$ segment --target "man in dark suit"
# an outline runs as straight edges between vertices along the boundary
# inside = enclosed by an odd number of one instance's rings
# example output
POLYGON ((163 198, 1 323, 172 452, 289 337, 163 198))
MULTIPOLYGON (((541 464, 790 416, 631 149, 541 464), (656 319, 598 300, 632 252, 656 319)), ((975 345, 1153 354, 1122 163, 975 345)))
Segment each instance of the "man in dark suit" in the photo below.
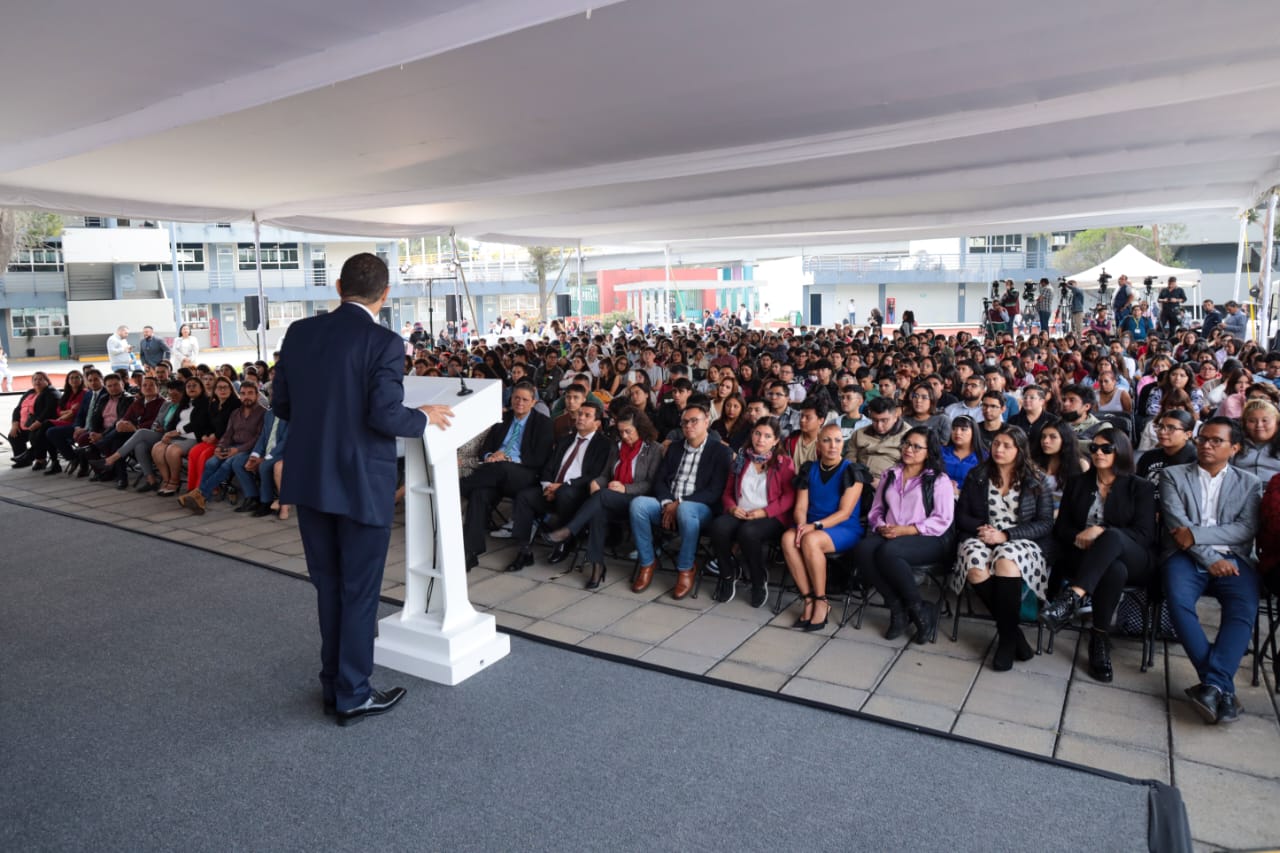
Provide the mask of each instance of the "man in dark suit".
MULTIPOLYGON (((602 473, 608 460, 611 443, 602 431, 598 410, 591 406, 582 405, 575 414, 576 429, 559 442, 542 469, 539 483, 525 487, 514 498, 512 537, 521 543, 521 548, 506 571, 514 573, 533 563, 533 556, 530 546, 533 521, 551 511, 564 523, 571 519, 589 496, 588 485, 602 473)), ((567 540, 557 544, 547 559, 553 565, 564 560, 571 547, 567 540)))
POLYGON ((478 564, 478 555, 487 549, 486 534, 493 507, 504 496, 514 498, 519 491, 538 482, 539 475, 552 449, 552 424, 549 418, 533 410, 537 399, 536 387, 530 382, 521 381, 512 391, 509 410, 500 423, 494 425, 487 434, 481 450, 482 464, 460 482, 461 496, 468 501, 464 519, 464 546, 467 570, 478 564))
POLYGON ((395 437, 421 437, 428 423, 447 428, 453 411, 444 406, 422 406, 418 411, 403 406, 403 340, 376 320, 389 292, 387 267, 377 256, 364 252, 345 261, 336 287, 343 304, 333 312, 291 324, 275 369, 272 398, 274 413, 291 424, 280 501, 295 505, 309 573, 317 591, 322 663, 320 676, 326 713, 335 714, 341 726, 388 710, 405 695, 402 687, 383 692, 370 687, 378 601, 393 517, 397 475, 395 437))

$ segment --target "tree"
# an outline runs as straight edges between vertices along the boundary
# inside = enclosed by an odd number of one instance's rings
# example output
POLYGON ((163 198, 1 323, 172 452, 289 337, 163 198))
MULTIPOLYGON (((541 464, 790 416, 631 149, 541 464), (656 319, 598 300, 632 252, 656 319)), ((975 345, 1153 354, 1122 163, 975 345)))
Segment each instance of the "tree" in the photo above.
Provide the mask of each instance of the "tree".
POLYGON ((37 247, 49 240, 60 236, 62 232, 62 219, 57 214, 0 208, 0 258, 3 262, 0 266, 1 279, 15 251, 37 247))
POLYGON ((1054 266, 1066 273, 1089 268, 1105 262, 1126 245, 1130 243, 1160 263, 1171 266, 1180 265, 1174 259, 1174 247, 1185 233, 1185 226, 1173 224, 1165 224, 1151 227, 1129 227, 1085 230, 1077 234, 1068 245, 1054 255, 1054 266))
POLYGON ((527 251, 531 267, 527 277, 530 282, 536 284, 538 288, 538 314, 539 318, 547 317, 547 306, 549 295, 547 280, 550 271, 557 271, 557 283, 562 263, 562 252, 561 248, 539 247, 528 247, 527 251))

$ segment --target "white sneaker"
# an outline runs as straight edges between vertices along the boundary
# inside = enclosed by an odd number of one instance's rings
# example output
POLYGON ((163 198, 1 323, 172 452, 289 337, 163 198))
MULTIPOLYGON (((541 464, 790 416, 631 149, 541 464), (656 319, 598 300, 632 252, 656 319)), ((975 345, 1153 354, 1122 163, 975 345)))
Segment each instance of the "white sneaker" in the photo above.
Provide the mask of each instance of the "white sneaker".
POLYGON ((512 522, 509 522, 498 529, 491 531, 489 535, 494 538, 503 539, 508 539, 513 538, 512 526, 512 522))

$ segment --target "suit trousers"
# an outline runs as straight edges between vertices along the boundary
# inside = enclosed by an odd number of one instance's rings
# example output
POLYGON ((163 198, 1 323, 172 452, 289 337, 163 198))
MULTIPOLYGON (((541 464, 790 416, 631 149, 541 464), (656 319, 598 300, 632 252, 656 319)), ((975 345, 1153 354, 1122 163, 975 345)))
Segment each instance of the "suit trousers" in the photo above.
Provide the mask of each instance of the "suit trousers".
POLYGON ((526 487, 517 493, 513 501, 512 529, 513 539, 524 546, 531 541, 533 522, 551 512, 562 520, 569 520, 583 504, 588 496, 588 487, 584 481, 574 483, 563 485, 558 489, 553 501, 547 501, 543 496, 541 484, 537 483, 526 487))
POLYGON ((339 712, 352 710, 368 699, 371 691, 369 681, 373 668, 374 642, 377 631, 377 611, 391 528, 363 525, 346 517, 299 505, 297 509, 299 527, 310 579, 316 589, 321 643, 322 666, 319 675, 325 699, 334 701, 339 712))
POLYGON ((1260 598, 1258 573, 1253 566, 1233 555, 1223 556, 1240 570, 1237 576, 1213 577, 1185 552, 1177 552, 1164 563, 1164 583, 1171 619, 1179 639, 1203 683, 1216 687, 1225 694, 1235 694, 1234 678, 1250 642, 1260 598), (1221 603, 1221 623, 1214 642, 1209 642, 1196 611, 1196 601, 1206 593, 1221 603))
POLYGON ((70 461, 74 458, 74 436, 79 428, 69 425, 63 426, 51 426, 46 432, 45 439, 53 451, 70 461))
POLYGON ((521 490, 538 482, 537 473, 517 463, 503 461, 483 463, 460 482, 461 496, 468 501, 464 518, 464 549, 471 554, 484 553, 487 548, 488 523, 494 507, 502 497, 514 498, 521 490))

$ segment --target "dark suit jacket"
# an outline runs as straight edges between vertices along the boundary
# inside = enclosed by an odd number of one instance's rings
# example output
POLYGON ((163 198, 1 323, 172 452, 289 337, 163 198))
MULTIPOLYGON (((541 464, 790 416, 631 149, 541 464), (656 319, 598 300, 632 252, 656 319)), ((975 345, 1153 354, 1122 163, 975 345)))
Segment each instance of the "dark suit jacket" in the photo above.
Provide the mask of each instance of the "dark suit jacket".
MULTIPOLYGON (((112 399, 104 392, 99 398, 89 419, 89 432, 104 433, 104 414, 112 399)), ((132 403, 134 398, 126 393, 122 393, 115 401, 117 409, 117 420, 122 419, 132 403)))
MULTIPOLYGON (((698 466, 695 478, 695 489, 684 500, 708 505, 714 513, 719 513, 722 506, 722 496, 729 473, 732 454, 728 447, 712 435, 708 435, 698 466)), ((671 444, 666 453, 655 484, 654 495, 660 502, 674 499, 673 488, 686 447, 685 442, 681 440, 671 444)))
MULTIPOLYGON (((633 468, 633 482, 624 486, 624 494, 630 496, 649 495, 655 480, 658 475, 663 459, 663 451, 661 445, 652 441, 645 441, 636 457, 633 468)), ((615 479, 614 470, 617 466, 620 456, 619 444, 611 441, 609 457, 603 470, 596 480, 600 488, 607 488, 608 484, 615 479)))
MULTIPOLYGON (((568 482, 579 482, 583 484, 599 476, 603 471, 609 457, 611 441, 602 429, 597 429, 592 435, 590 441, 579 452, 584 457, 580 477, 568 482)), ((578 437, 576 429, 560 441, 549 455, 543 467, 540 480, 547 483, 554 482, 566 455, 578 437)))
POLYGON ((290 423, 290 433, 283 460, 286 464, 280 502, 301 505, 326 513, 345 516, 366 526, 391 527, 397 479, 396 437, 421 438, 427 425, 426 414, 403 405, 404 344, 400 336, 376 323, 361 305, 347 302, 333 312, 295 322, 289 328, 275 372, 272 397, 274 414, 290 423))
MULTIPOLYGON (((535 411, 530 411, 520 443, 521 453, 520 466, 539 473, 547 463, 547 457, 551 453, 553 444, 553 427, 550 418, 535 411)), ((500 450, 514 417, 513 413, 509 410, 504 413, 502 421, 489 429, 481 450, 481 457, 500 450)), ((552 478, 556 472, 552 471, 552 478)))
POLYGON ((71 425, 77 429, 89 427, 91 417, 99 401, 106 398, 108 392, 100 388, 96 395, 86 387, 71 425))
MULTIPOLYGON (((1114 483, 1103 507, 1103 525, 1132 537, 1143 549, 1152 549, 1156 541, 1155 488, 1150 482, 1134 475, 1120 474, 1114 483)), ((1096 475, 1092 470, 1070 478, 1066 481, 1054 529, 1055 537, 1064 548, 1072 548, 1075 536, 1088 526, 1088 514, 1097 493, 1096 475)))
MULTIPOLYGON (((40 422, 43 426, 56 419, 59 393, 50 385, 37 395, 31 414, 26 423, 21 423, 20 427, 25 430, 31 422, 40 422)), ((36 391, 32 389, 24 393, 19 399, 18 405, 14 408, 11 420, 15 422, 19 420, 22 402, 31 396, 36 395, 36 391)))

